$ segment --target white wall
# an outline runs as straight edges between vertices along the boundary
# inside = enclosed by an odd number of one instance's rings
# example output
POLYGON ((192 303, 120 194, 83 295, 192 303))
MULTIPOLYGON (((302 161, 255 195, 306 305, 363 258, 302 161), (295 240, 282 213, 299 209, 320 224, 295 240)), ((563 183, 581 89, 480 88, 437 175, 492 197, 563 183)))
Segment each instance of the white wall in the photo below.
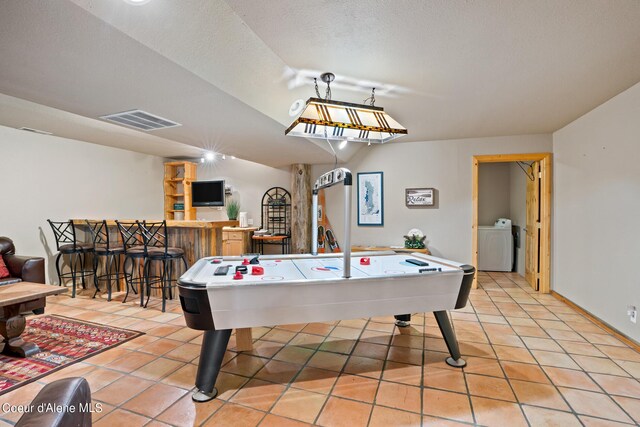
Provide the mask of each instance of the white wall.
POLYGON ((527 176, 516 162, 510 162, 510 184, 509 188, 510 194, 510 218, 512 221, 512 225, 519 227, 520 248, 516 248, 516 271, 522 276, 524 276, 525 270, 526 224, 526 202, 527 176))
MULTIPOLYGON (((290 168, 279 169, 244 160, 227 158, 227 160, 217 159, 212 163, 199 164, 197 171, 197 180, 213 180, 224 179, 227 186, 231 186, 233 192, 232 197, 240 201, 240 211, 248 212, 248 218, 253 219, 255 226, 259 226, 261 219, 261 200, 264 193, 273 186, 283 187, 290 192, 290 168)), ((226 220, 227 216, 225 208, 197 208, 197 219, 226 220)))
MULTIPOLYGON (((13 240, 18 254, 49 257, 56 252, 55 240, 46 219, 65 220, 72 218, 125 219, 140 218, 158 219, 163 217, 163 158, 52 136, 41 135, 0 126, 0 161, 3 179, 3 202, 0 208, 0 235, 7 236, 13 240)), ((58 281, 50 258, 46 264, 52 280, 58 281)))
MULTIPOLYGON (((356 178, 356 172, 384 171, 384 227, 358 227, 355 209, 355 181, 352 222, 352 242, 357 244, 374 245, 403 245, 403 236, 410 228, 419 228, 426 233, 428 247, 435 254, 462 262, 471 262, 472 188, 472 155, 489 154, 539 152, 550 152, 552 147, 551 134, 500 137, 405 143, 393 142, 379 146, 363 147, 345 167, 350 168, 356 178), (405 207, 404 189, 413 187, 433 187, 437 189, 438 208, 418 209, 405 207)), ((343 244, 342 204, 342 192, 340 188, 331 188, 327 193, 327 212, 341 244, 343 244)), ((313 166, 312 175, 314 180, 323 172, 332 169, 333 165, 313 166)))
POLYGON ((478 225, 493 225, 498 218, 510 218, 510 168, 509 163, 482 163, 479 165, 478 178, 478 225))
POLYGON ((632 304, 640 309, 640 281, 637 271, 640 254, 640 233, 638 229, 640 214, 640 168, 638 164, 640 157, 640 87, 639 83, 553 134, 554 156, 554 246, 553 250, 554 290, 558 292, 635 340, 640 342, 640 323, 632 324, 626 315, 627 305, 632 304))

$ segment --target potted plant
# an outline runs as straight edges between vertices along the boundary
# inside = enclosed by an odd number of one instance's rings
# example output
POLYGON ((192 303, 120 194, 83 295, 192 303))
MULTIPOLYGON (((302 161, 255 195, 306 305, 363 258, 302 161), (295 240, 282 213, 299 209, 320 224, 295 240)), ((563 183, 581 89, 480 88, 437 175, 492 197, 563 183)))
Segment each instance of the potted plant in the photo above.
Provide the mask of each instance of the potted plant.
POLYGON ((237 220, 240 208, 240 205, 238 201, 234 199, 230 199, 227 203, 226 208, 227 215, 229 220, 237 220))
POLYGON ((425 243, 426 236, 421 235, 417 234, 409 234, 411 235, 406 235, 404 236, 405 242, 405 248, 412 249, 424 249, 425 247, 425 243))

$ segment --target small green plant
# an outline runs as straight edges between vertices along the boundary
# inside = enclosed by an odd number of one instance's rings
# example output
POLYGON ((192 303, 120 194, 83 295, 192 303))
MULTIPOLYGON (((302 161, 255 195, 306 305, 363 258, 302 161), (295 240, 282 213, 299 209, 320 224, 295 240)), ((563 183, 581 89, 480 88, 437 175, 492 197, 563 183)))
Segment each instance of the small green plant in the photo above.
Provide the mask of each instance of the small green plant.
POLYGON ((229 220, 236 220, 238 217, 239 212, 240 208, 240 204, 237 200, 233 199, 229 199, 226 206, 226 210, 229 220))
POLYGON ((410 235, 406 235, 404 236, 405 240, 405 248, 416 249, 421 249, 425 248, 425 244, 424 242, 426 238, 426 236, 421 236, 414 234, 410 235))

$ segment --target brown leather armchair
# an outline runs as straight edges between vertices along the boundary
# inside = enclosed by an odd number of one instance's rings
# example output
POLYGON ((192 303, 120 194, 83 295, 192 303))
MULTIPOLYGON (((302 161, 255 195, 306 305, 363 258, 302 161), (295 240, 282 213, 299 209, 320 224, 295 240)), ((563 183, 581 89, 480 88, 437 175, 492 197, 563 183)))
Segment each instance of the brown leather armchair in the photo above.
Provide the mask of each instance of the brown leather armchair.
MULTIPOLYGON (((17 427, 90 427, 92 423, 91 411, 95 408, 91 405, 91 391, 87 380, 83 378, 65 378, 47 384, 37 395, 30 405, 30 411, 25 412, 15 425, 17 427)), ((102 409, 99 403, 95 407, 96 412, 102 409)))
POLYGON ((10 273, 9 277, 0 279, 0 285, 4 285, 24 281, 39 283, 45 283, 45 262, 43 257, 31 257, 15 255, 15 246, 10 238, 0 236, 0 255, 3 259, 10 273))

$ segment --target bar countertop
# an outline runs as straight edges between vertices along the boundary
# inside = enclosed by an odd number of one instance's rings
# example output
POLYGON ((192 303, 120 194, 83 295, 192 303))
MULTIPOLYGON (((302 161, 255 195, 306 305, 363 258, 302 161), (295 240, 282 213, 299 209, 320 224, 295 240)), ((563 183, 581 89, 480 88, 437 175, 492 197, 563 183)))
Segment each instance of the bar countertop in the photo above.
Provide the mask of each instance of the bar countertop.
MULTIPOLYGON (((218 221, 196 220, 167 220, 167 227, 174 228, 192 228, 207 229, 227 227, 237 226, 240 221, 218 221)), ((107 220, 107 224, 110 226, 116 226, 115 220, 107 220)), ((85 219, 73 219, 73 221, 81 224, 85 219)), ((163 220, 151 219, 145 219, 150 222, 160 222, 163 220)), ((122 219, 121 222, 130 222, 135 220, 122 219)))
POLYGON ((224 226, 222 231, 234 232, 237 231, 243 232, 248 231, 254 231, 258 230, 258 227, 248 227, 230 226, 224 226))

